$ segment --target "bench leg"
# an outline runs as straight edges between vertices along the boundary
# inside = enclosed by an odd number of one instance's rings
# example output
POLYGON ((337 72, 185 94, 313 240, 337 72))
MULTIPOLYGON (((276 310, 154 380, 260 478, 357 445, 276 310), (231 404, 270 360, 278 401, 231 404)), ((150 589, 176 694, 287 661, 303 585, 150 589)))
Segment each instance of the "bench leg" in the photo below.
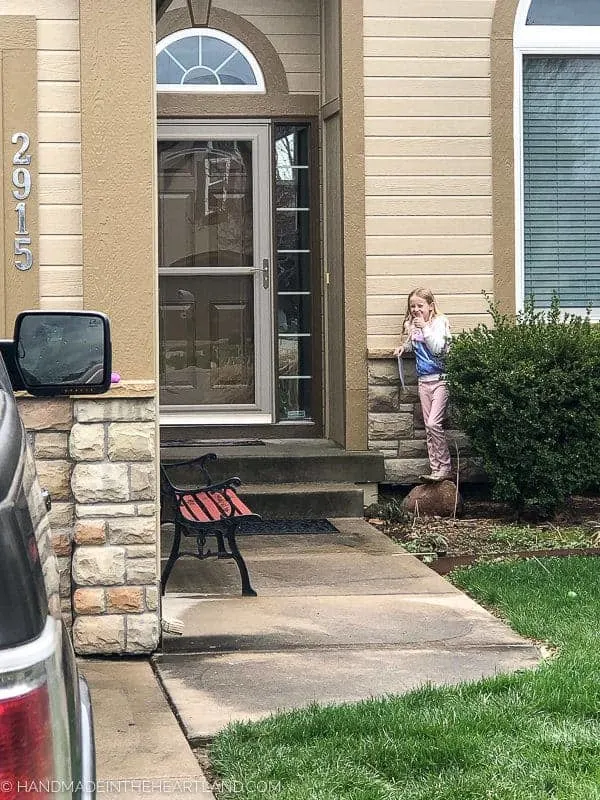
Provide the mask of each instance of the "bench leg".
POLYGON ((231 552, 231 556, 237 564, 241 578, 242 588, 242 596, 257 596, 256 592, 251 585, 248 571, 244 560, 237 546, 236 539, 235 537, 237 525, 236 527, 226 532, 225 535, 231 552))
POLYGON ((175 523, 174 537, 172 547, 166 564, 161 576, 161 596, 165 594, 167 582, 173 567, 179 556, 179 552, 181 540, 181 529, 179 523, 175 523))
POLYGON ((227 552, 224 541, 224 537, 222 533, 216 533, 217 545, 217 557, 221 559, 227 559, 231 558, 231 553, 227 552))

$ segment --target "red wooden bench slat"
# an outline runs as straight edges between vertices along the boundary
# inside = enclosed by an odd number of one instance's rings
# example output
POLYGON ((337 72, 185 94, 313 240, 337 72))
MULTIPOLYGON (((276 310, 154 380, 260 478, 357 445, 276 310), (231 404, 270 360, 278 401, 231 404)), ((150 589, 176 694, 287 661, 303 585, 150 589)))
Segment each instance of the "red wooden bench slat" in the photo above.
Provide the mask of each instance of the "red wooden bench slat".
POLYGON ((222 493, 217 491, 210 491, 210 497, 219 508, 221 512, 221 516, 227 517, 231 517, 233 514, 233 510, 231 505, 222 493))
POLYGON ((235 511, 235 516, 240 516, 253 515, 253 513, 245 503, 241 499, 233 489, 229 488, 224 491, 230 501, 234 507, 235 511))
POLYGON ((211 522, 212 520, 201 505, 199 505, 195 498, 191 493, 180 498, 180 511, 183 517, 190 521, 207 522, 211 522))
POLYGON ((225 518, 244 516, 253 516, 253 512, 239 497, 234 489, 228 488, 223 493, 215 491, 210 492, 197 492, 183 495, 180 499, 180 510, 183 517, 192 522, 215 522, 225 518))
MULTIPOLYGON (((197 496, 190 494, 188 494, 181 497, 180 502, 180 511, 183 517, 191 521, 206 522, 210 522, 214 521, 214 518, 208 515, 207 510, 197 502, 197 496)), ((220 518, 220 513, 216 518, 220 518)))
POLYGON ((214 521, 219 521, 225 516, 221 508, 215 502, 213 498, 213 493, 203 492, 197 492, 195 495, 196 500, 202 505, 210 517, 214 521))

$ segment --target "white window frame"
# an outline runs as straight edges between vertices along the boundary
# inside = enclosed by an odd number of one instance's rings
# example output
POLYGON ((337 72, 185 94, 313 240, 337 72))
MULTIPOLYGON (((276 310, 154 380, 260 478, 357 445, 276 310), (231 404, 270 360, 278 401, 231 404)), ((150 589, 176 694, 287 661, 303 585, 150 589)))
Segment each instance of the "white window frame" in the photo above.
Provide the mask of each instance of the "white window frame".
MULTIPOLYGON (((513 106, 515 205, 515 297, 517 311, 522 311, 525 303, 524 288, 524 177, 523 132, 523 55, 600 55, 600 26, 558 26, 526 25, 527 16, 532 0, 521 0, 516 14, 513 35, 514 65, 514 102, 513 106)), ((586 313, 586 308, 560 308, 564 312, 580 315, 586 313)), ((591 319, 600 322, 600 308, 592 308, 591 319)))
POLYGON ((157 82, 157 92, 215 93, 252 93, 257 94, 266 93, 266 89, 263 72, 256 58, 244 44, 229 34, 212 28, 189 28, 172 33, 156 44, 155 59, 170 45, 184 38, 194 37, 199 38, 210 36, 234 47, 248 62, 255 76, 257 83, 253 85, 227 84, 202 84, 198 85, 190 84, 162 84, 157 82))

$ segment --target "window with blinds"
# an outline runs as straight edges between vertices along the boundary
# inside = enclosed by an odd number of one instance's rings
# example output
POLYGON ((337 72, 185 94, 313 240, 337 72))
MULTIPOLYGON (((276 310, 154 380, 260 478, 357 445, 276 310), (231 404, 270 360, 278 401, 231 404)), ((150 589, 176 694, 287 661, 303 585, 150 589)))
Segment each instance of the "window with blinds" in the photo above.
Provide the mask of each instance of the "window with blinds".
POLYGON ((600 25, 600 3, 596 0, 555 0, 532 0, 528 13, 526 23, 528 25, 546 25, 583 26, 600 25))
POLYGON ((537 56, 523 56, 523 161, 524 195, 524 288, 526 297, 533 295, 536 307, 549 307, 553 292, 558 293, 562 308, 600 307, 600 56, 537 56))

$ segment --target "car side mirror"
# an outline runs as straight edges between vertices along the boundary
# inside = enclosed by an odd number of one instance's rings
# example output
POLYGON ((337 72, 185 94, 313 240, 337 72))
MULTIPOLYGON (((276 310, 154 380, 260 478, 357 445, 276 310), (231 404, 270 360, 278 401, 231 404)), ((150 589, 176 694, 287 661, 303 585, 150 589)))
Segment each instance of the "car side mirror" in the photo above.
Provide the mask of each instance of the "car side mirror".
POLYGON ((112 358, 109 319, 101 312, 75 311, 27 311, 19 314, 15 322, 14 335, 12 350, 13 372, 15 367, 22 384, 14 388, 24 388, 33 396, 51 396, 73 394, 99 394, 108 390, 111 384, 112 358))

